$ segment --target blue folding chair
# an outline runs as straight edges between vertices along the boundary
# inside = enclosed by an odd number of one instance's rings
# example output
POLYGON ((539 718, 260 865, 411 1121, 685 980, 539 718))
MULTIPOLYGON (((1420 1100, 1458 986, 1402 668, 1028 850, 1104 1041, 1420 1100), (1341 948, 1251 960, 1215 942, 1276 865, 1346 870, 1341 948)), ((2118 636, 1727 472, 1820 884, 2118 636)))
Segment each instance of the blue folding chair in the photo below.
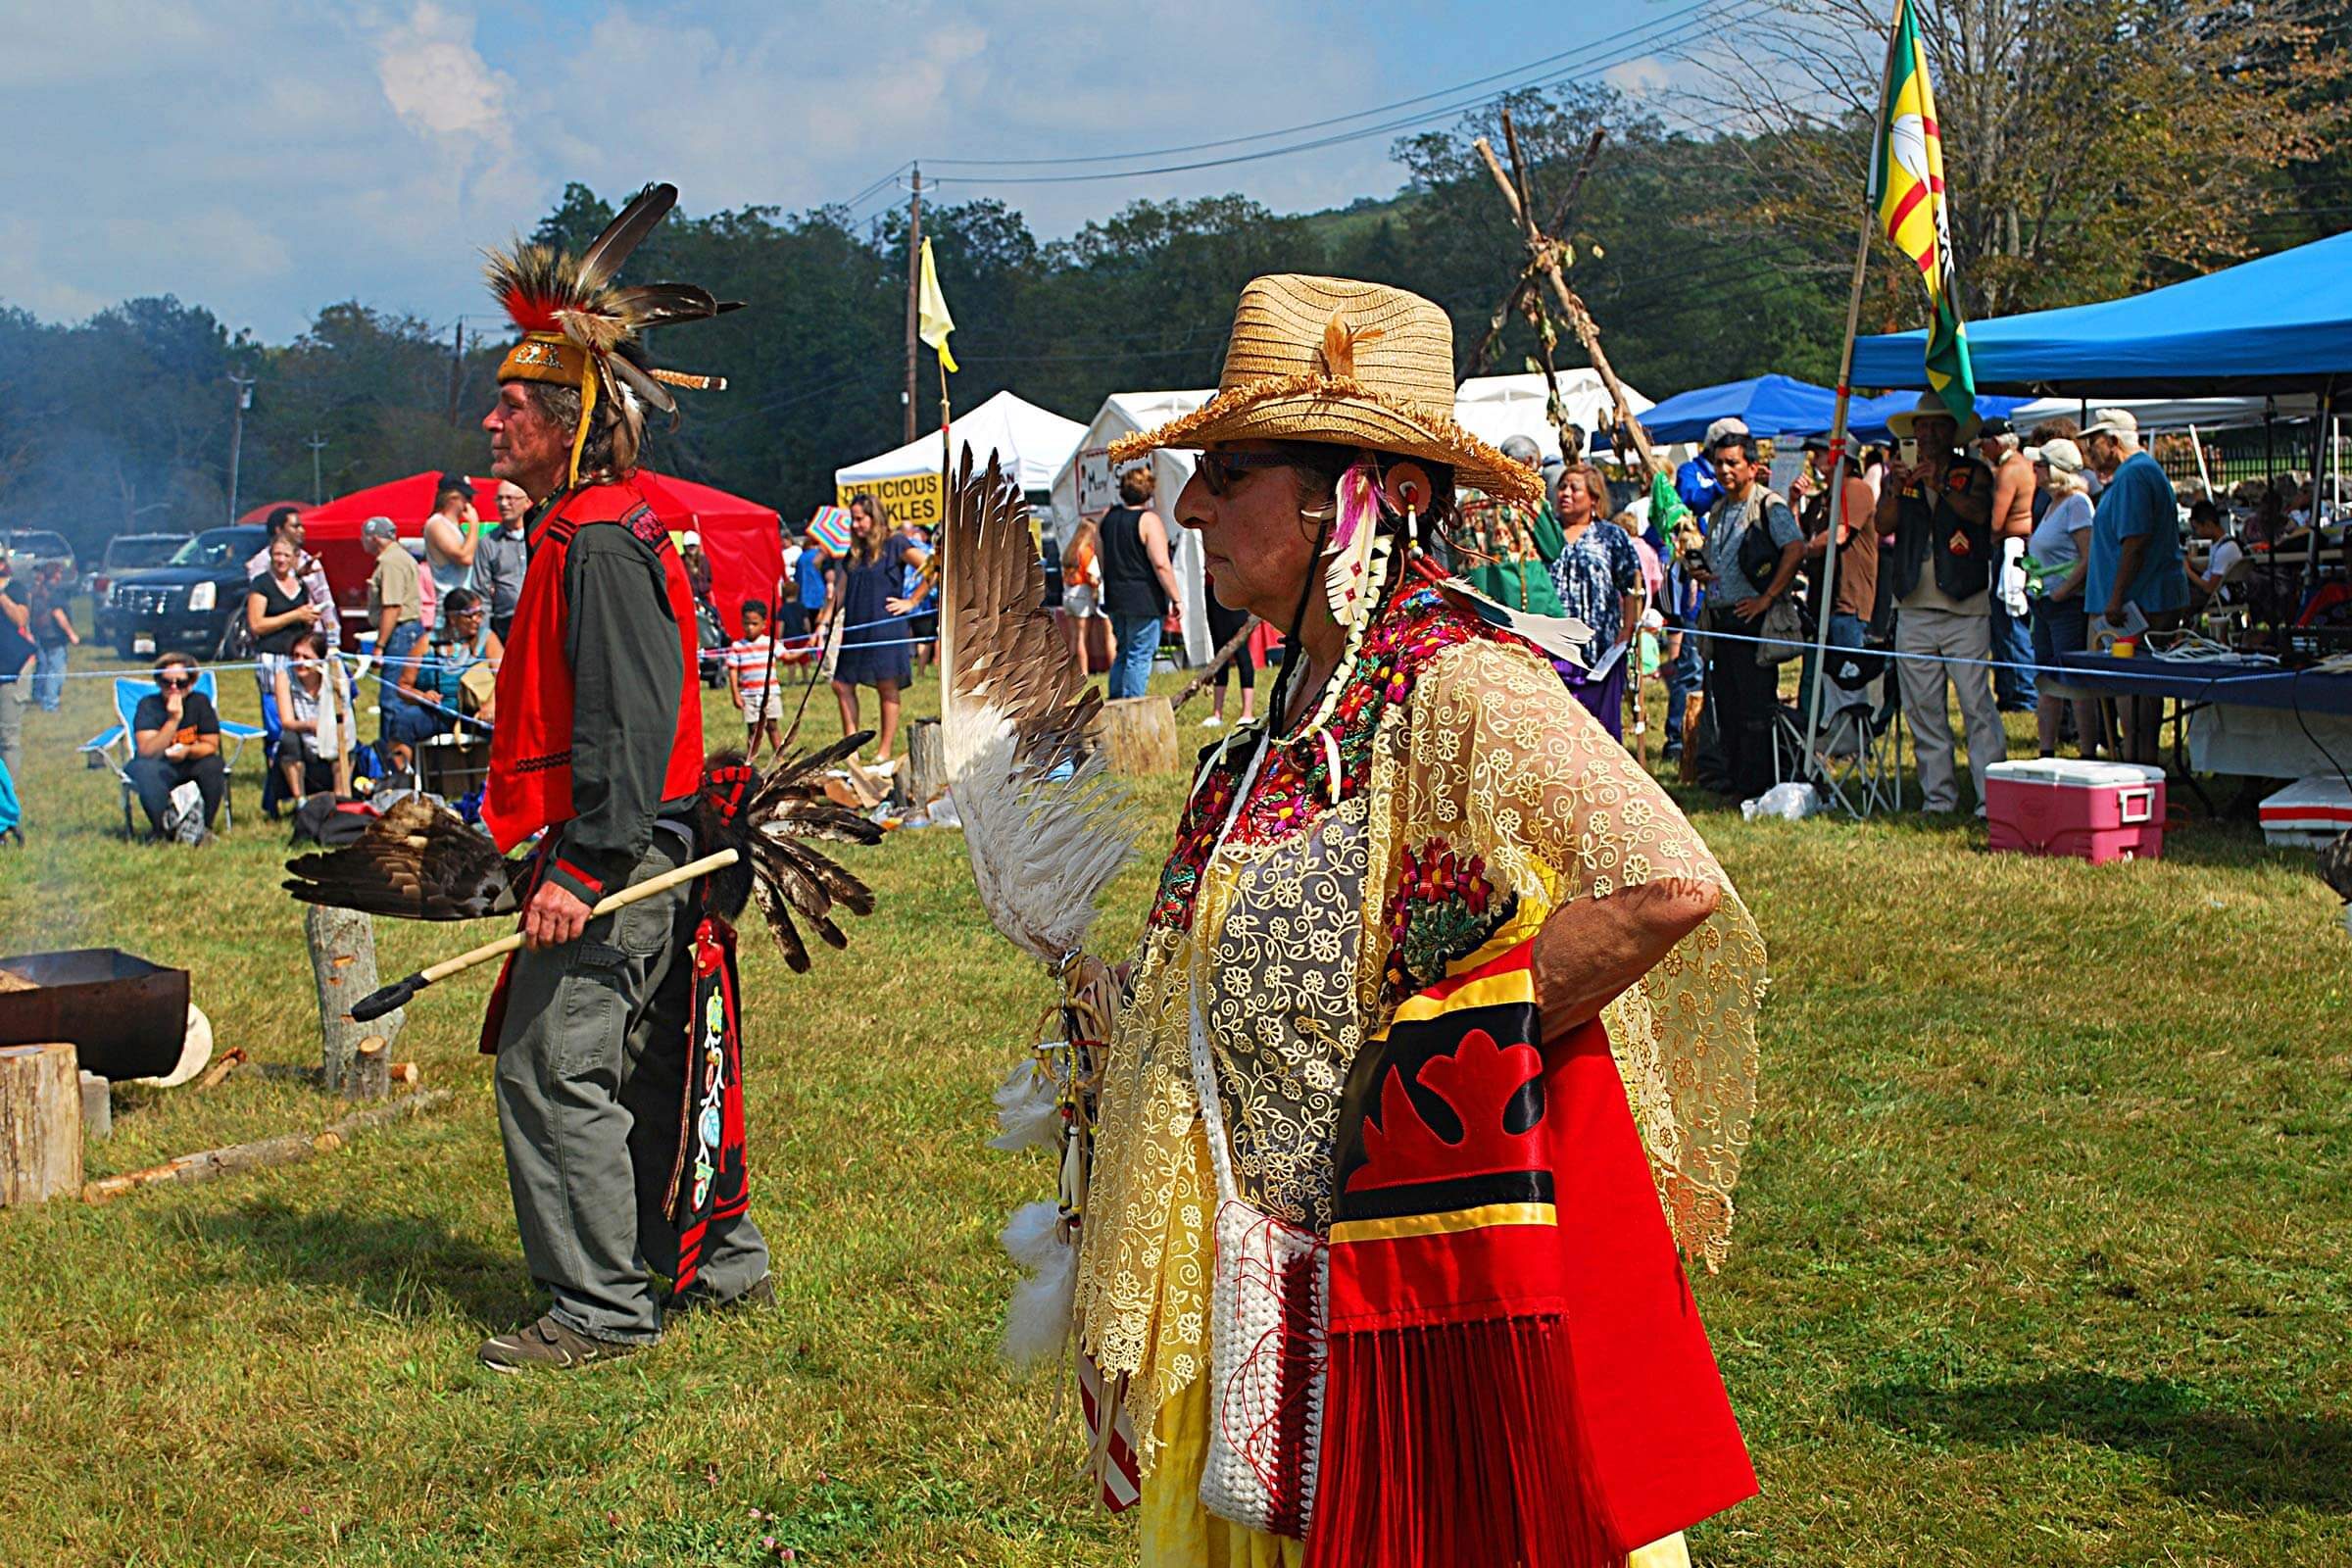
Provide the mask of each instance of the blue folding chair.
MULTIPOLYGON (((140 702, 157 691, 152 675, 115 677, 112 690, 119 723, 76 748, 77 755, 102 757, 121 787, 125 835, 135 836, 134 788, 126 769, 135 750, 134 714, 140 702)), ((224 830, 233 827, 231 801, 234 770, 246 741, 265 737, 265 729, 220 718, 219 730, 229 747, 223 767, 227 778, 221 801, 221 824, 224 830)), ((214 670, 199 671, 194 688, 218 708, 217 680, 214 670)))

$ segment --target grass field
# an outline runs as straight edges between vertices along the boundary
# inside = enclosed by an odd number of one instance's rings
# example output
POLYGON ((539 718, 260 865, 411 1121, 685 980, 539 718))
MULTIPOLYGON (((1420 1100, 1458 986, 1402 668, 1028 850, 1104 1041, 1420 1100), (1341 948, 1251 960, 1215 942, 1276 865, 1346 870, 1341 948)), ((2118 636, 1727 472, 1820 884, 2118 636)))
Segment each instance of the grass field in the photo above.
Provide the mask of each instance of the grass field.
MULTIPOLYGON (((882 905, 805 979, 747 940, 755 1206, 776 1253, 778 1310, 682 1325, 652 1351, 589 1374, 506 1381, 475 1367, 473 1346, 538 1311, 514 1243, 477 1018, 488 976, 450 982, 416 1004, 397 1049, 456 1102, 304 1165, 88 1207, 71 1201, 0 1216, 0 1564, 1111 1564, 1133 1560, 1128 1528, 1095 1511, 1077 1475, 1074 1400, 1001 1370, 993 1340, 1010 1274, 992 1238, 1009 1207, 1051 1189, 1044 1156, 991 1153, 987 1090, 1033 1035, 1049 986, 984 926, 953 833, 918 832, 857 856, 882 905)), ((1980 829, 1908 820, 1754 824, 1697 799, 1689 803, 1764 925, 1776 979, 1763 1023, 1761 1102, 1730 1265, 1696 1286, 1765 1494, 1692 1535, 1703 1565, 2352 1563, 2352 1027, 2344 932, 2306 857, 2269 854, 2246 828, 2194 825, 2157 862, 2104 867, 1987 855, 1980 829)), ((125 844, 114 785, 69 753, 106 723, 104 681, 74 680, 65 713, 27 717, 26 851, 0 850, 0 953, 106 944, 188 967, 220 1040, 266 1061, 316 1062, 316 1016, 297 909, 274 887, 284 835, 259 819, 254 763, 236 781, 237 830, 203 853, 125 844)), ((337 1108, 299 1084, 240 1072, 212 1093, 119 1091, 113 1141, 89 1149, 93 1175, 331 1120, 337 1108)), ((387 976, 455 949, 461 932, 382 924, 387 976)), ((1099 945, 1133 942, 1151 868, 1122 880, 1099 945)), ((1165 778, 1138 791, 1157 854, 1182 785, 1165 778)), ((250 680, 222 675, 228 717, 254 717, 250 680)), ((835 733, 831 700, 818 694, 808 735, 835 733)))

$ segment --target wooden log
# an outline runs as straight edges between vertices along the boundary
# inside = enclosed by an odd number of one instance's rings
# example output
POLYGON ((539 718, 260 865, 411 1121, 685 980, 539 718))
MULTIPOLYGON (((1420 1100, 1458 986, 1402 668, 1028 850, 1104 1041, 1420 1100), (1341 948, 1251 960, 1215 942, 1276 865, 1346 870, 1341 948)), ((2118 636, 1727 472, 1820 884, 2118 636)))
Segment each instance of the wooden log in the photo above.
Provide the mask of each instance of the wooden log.
POLYGON ((1098 723, 1109 769, 1117 774, 1136 775, 1172 772, 1178 767, 1179 754, 1175 716, 1166 696, 1148 695, 1136 698, 1114 700, 1103 704, 1098 723))
POLYGON ((382 1104, 355 1111, 314 1134, 293 1134, 184 1155, 160 1165, 89 1182, 79 1189, 84 1201, 96 1204, 146 1187, 203 1181, 230 1173, 297 1162, 343 1149, 356 1134, 446 1102, 453 1098, 450 1090, 430 1090, 403 1096, 382 1104))
MULTIPOLYGON (((195 1082, 198 1090, 208 1090, 216 1087, 247 1060, 246 1054, 242 1048, 232 1048, 212 1063, 195 1082)), ((303 1069, 307 1076, 309 1069, 303 1069)))
POLYGON ((80 1187, 82 1172, 82 1102, 76 1049, 67 1042, 0 1047, 0 1207, 28 1206, 80 1187))
POLYGON ((948 789, 943 728, 938 720, 917 720, 907 731, 908 749, 905 774, 909 807, 924 809, 948 789))
POLYGON ((350 1076, 359 1042, 372 1036, 380 1037, 388 1048, 405 1018, 400 1008, 364 1026, 351 1018, 352 1005, 378 988, 371 917, 368 913, 313 905, 306 911, 305 926, 319 1009, 321 1050, 320 1082, 328 1094, 350 1094, 350 1076))
POLYGON ((82 1128, 85 1141, 103 1142, 111 1138, 111 1082, 102 1076, 84 1071, 78 1074, 82 1128))
POLYGON ((1679 760, 1678 780, 1687 785, 1696 783, 1699 756, 1698 727, 1704 705, 1702 693, 1693 692, 1685 694, 1682 727, 1682 749, 1679 760))
POLYGON ((419 1066, 416 1061, 392 1063, 388 1069, 388 1082, 412 1087, 420 1083, 421 1075, 419 1066))
POLYGON ((380 1100, 387 1094, 389 1086, 387 1041, 379 1035, 371 1035, 357 1044, 347 1083, 347 1093, 353 1100, 380 1100))

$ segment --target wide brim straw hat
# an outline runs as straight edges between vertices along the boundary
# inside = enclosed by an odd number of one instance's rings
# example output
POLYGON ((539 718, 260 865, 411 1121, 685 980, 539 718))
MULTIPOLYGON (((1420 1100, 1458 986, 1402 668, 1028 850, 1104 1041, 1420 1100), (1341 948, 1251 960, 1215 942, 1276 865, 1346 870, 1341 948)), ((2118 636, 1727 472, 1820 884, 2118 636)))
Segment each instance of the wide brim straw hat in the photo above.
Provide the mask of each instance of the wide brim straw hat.
POLYGON ((1250 281, 1239 300, 1217 394, 1200 408, 1152 430, 1129 435, 1111 444, 1110 461, 1118 465, 1157 448, 1196 448, 1248 440, 1321 442, 1449 465, 1461 485, 1531 504, 1543 499, 1540 472, 1507 457, 1456 424, 1451 324, 1445 312, 1432 302, 1391 285, 1300 274, 1269 274, 1250 281))
MULTIPOLYGON (((1900 439, 1912 437, 1917 419, 1932 416, 1952 417, 1951 410, 1941 397, 1934 393, 1923 393, 1912 410, 1897 412, 1888 417, 1887 424, 1892 434, 1900 439)), ((1958 420, 1957 440, 1965 444, 1975 439, 1982 427, 1982 418, 1972 411, 1965 418, 1958 420)))

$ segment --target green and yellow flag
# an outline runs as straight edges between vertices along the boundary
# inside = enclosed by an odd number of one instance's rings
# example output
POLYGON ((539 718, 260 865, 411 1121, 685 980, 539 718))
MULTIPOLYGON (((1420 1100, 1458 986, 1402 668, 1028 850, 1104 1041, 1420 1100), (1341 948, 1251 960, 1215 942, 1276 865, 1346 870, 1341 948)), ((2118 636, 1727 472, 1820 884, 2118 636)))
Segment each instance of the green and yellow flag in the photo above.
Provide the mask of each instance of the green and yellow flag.
POLYGON ((1927 381, 1962 422, 1974 410, 1974 380, 1952 261, 1947 197, 1936 112, 1923 45, 1910 0, 1899 0, 1896 27, 1872 169, 1871 193, 1886 239, 1918 265, 1932 309, 1925 359, 1927 381))
POLYGON ((937 353, 945 370, 954 372, 957 367, 949 348, 948 338, 955 326, 938 281, 930 238, 925 237, 921 244, 918 303, 918 336, 937 353))

